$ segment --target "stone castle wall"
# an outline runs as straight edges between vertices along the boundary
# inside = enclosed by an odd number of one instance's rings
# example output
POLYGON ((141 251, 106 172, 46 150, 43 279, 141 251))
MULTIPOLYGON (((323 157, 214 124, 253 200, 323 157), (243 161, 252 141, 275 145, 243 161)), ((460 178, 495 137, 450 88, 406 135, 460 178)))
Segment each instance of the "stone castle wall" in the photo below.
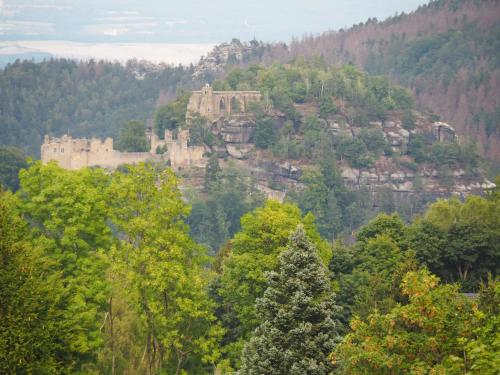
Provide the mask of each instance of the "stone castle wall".
POLYGON ((198 114, 208 119, 213 122, 223 117, 235 116, 247 113, 250 102, 260 101, 262 96, 259 91, 214 91, 208 84, 199 91, 193 91, 188 104, 186 116, 187 120, 198 114))
POLYGON ((44 142, 41 147, 41 159, 44 164, 53 160, 58 162, 61 167, 71 170, 76 170, 86 167, 97 166, 113 169, 123 164, 134 164, 147 161, 169 161, 172 168, 177 169, 192 166, 204 166, 204 148, 199 146, 188 146, 189 131, 180 131, 181 136, 176 139, 172 139, 172 134, 166 134, 166 140, 159 140, 155 134, 151 138, 151 150, 148 152, 123 152, 113 149, 113 138, 107 138, 103 141, 95 138, 89 139, 74 139, 66 134, 60 138, 49 138, 47 135, 44 142), (157 146, 162 146, 166 149, 164 154, 156 154, 157 146))

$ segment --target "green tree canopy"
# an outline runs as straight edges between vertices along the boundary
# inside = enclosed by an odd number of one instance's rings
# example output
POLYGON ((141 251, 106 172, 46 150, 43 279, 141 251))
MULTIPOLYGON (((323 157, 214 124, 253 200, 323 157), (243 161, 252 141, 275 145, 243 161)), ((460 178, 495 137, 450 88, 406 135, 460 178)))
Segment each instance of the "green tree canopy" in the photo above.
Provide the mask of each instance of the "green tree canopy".
POLYGON ((44 258, 42 248, 32 245, 29 241, 29 228, 15 209, 15 202, 12 196, 0 191, 0 344, 0 372, 5 374, 22 373, 44 374, 69 373, 73 367, 71 348, 74 331, 70 321, 64 319, 63 312, 67 307, 60 278, 50 272, 51 262, 44 258))
POLYGON ((320 236, 315 227, 314 218, 310 213, 303 217, 297 206, 289 203, 282 204, 275 201, 268 201, 265 206, 243 216, 241 220, 241 230, 231 239, 232 253, 225 259, 218 292, 222 297, 228 314, 238 320, 238 331, 239 343, 233 355, 238 357, 244 339, 247 339, 253 329, 260 323, 255 314, 255 300, 262 296, 267 286, 266 272, 276 270, 278 263, 278 257, 286 248, 289 236, 299 224, 303 224, 308 236, 317 248, 321 259, 326 266, 331 256, 330 247, 320 236))
POLYGON ((241 374, 269 375, 330 374, 333 368, 327 357, 340 339, 339 332, 339 324, 334 317, 336 307, 326 269, 319 256, 316 248, 308 239, 303 227, 299 226, 290 238, 288 248, 279 255, 279 265, 276 271, 268 273, 268 286, 262 297, 257 299, 256 308, 260 323, 243 352, 241 374))
POLYGON ((145 131, 145 126, 143 122, 137 121, 128 121, 123 127, 120 132, 119 138, 117 144, 117 149, 121 151, 136 152, 145 152, 149 150, 149 142, 146 136, 145 131))
MULTIPOLYGON (((351 323, 352 332, 345 337, 332 356, 332 360, 342 374, 360 374, 431 373, 462 374, 470 370, 474 364, 464 353, 467 341, 474 341, 473 329, 479 324, 474 312, 476 308, 474 303, 459 293, 457 285, 438 285, 438 278, 425 270, 408 272, 404 277, 400 287, 403 294, 407 296, 409 303, 395 307, 385 315, 376 311, 365 320, 355 318, 351 323)), ((491 367, 485 374, 494 374, 491 367)))
POLYGON ((14 147, 4 146, 0 146, 0 185, 5 189, 9 189, 12 191, 16 191, 19 187, 19 180, 18 175, 20 170, 28 167, 26 157, 23 152, 19 149, 14 147))
POLYGON ((189 236, 188 227, 183 223, 189 212, 181 197, 176 177, 171 170, 157 170, 150 164, 139 164, 114 173, 108 191, 112 198, 112 221, 122 234, 120 242, 113 255, 117 271, 127 288, 128 297, 136 308, 144 324, 146 356, 148 372, 163 371, 174 374, 185 372, 203 373, 205 366, 213 367, 220 354, 216 345, 222 333, 221 327, 215 321, 213 302, 208 297, 206 287, 209 275, 205 268, 207 260, 203 248, 195 243, 189 236))

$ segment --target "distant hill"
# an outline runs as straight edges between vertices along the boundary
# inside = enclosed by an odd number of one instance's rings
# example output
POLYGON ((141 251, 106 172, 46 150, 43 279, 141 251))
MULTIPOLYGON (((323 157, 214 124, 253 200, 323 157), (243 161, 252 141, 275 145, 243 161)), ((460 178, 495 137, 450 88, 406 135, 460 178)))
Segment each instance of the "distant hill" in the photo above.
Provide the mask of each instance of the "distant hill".
POLYGON ((0 70, 0 146, 7 145, 21 147, 28 155, 39 156, 41 143, 45 134, 56 136, 68 133, 76 137, 96 137, 117 136, 121 126, 129 120, 139 120, 145 122, 152 114, 158 104, 163 104, 176 95, 177 86, 181 84, 188 87, 193 84, 191 80, 192 70, 188 68, 157 65, 145 62, 130 61, 125 65, 115 63, 99 61, 78 62, 66 59, 52 59, 37 63, 30 61, 17 61, 0 70))
POLYGON ((414 92, 418 107, 430 109, 444 120, 453 124, 461 135, 477 142, 481 153, 491 159, 500 159, 500 2, 496 0, 438 0, 418 8, 414 13, 397 15, 382 22, 372 19, 346 30, 325 33, 315 36, 306 36, 299 40, 293 40, 288 49, 276 44, 267 48, 259 61, 267 63, 277 60, 283 62, 298 58, 311 58, 320 56, 327 63, 339 65, 349 62, 370 73, 389 75, 395 82, 408 86, 414 92))

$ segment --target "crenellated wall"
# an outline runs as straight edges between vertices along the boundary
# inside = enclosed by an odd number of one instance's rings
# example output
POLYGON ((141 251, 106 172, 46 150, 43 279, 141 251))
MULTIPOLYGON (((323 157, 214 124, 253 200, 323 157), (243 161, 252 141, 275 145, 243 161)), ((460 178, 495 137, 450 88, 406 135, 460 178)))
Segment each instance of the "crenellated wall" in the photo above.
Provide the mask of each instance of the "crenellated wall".
POLYGON ((155 134, 151 138, 151 150, 147 152, 123 152, 113 149, 113 138, 107 138, 103 141, 97 138, 87 139, 75 139, 67 135, 60 138, 51 138, 46 136, 41 148, 41 159, 43 163, 54 160, 65 169, 74 170, 92 166, 98 166, 112 169, 124 164, 133 164, 148 161, 169 161, 172 168, 177 169, 192 166, 203 166, 205 162, 203 156, 205 148, 198 146, 188 146, 189 130, 179 131, 178 139, 173 139, 172 133, 167 131, 165 135, 166 139, 161 141, 155 134), (158 146, 166 149, 164 153, 159 155, 156 151, 158 146))

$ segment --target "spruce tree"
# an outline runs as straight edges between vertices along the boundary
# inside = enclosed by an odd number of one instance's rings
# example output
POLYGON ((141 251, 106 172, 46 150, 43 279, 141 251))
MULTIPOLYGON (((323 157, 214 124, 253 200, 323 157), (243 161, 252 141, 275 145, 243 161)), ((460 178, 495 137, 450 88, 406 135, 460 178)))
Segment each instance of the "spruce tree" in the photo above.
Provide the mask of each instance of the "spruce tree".
POLYGON ((240 375, 264 375, 269 374, 280 375, 328 374, 334 370, 328 358, 339 339, 340 324, 334 319, 337 309, 326 269, 319 258, 317 250, 309 240, 302 226, 298 226, 297 230, 292 234, 287 250, 280 255, 280 265, 278 271, 267 273, 269 283, 263 297, 257 300, 256 307, 261 322, 243 351, 240 375))

